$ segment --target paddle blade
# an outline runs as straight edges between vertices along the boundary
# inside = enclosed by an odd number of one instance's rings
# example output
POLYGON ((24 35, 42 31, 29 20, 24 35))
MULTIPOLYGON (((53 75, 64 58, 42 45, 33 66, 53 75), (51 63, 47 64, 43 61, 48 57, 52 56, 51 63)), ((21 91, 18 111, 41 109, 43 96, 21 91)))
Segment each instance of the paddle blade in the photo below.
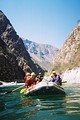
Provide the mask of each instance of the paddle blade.
POLYGON ((20 90, 20 93, 22 93, 26 91, 26 88, 24 88, 20 90))

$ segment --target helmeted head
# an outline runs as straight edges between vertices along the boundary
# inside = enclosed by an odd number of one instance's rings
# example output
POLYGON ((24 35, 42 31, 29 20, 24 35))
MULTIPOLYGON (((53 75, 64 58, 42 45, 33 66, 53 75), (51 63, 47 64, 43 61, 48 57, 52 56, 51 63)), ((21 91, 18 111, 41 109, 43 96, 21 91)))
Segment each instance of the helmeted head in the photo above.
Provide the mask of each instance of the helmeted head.
POLYGON ((56 74, 56 71, 52 71, 52 74, 56 74))
POLYGON ((57 75, 56 71, 52 71, 52 73, 55 77, 57 75))
POLYGON ((49 75, 52 77, 54 77, 54 74, 49 75))
POLYGON ((29 71, 27 74, 26 72, 26 76, 30 76, 30 75, 29 71))
POLYGON ((37 75, 33 72, 32 71, 31 76, 35 77, 37 75))

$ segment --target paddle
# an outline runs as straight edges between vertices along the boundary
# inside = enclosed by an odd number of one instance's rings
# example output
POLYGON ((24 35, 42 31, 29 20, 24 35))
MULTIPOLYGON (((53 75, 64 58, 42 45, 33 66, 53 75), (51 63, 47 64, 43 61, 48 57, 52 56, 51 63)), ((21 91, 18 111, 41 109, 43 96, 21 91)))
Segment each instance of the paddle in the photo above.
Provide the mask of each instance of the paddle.
POLYGON ((4 94, 8 94, 13 92, 25 86, 24 84, 23 86, 19 86, 19 87, 9 91, 5 92, 4 94))
POLYGON ((20 90, 20 93, 22 93, 26 91, 26 88, 24 88, 20 90))

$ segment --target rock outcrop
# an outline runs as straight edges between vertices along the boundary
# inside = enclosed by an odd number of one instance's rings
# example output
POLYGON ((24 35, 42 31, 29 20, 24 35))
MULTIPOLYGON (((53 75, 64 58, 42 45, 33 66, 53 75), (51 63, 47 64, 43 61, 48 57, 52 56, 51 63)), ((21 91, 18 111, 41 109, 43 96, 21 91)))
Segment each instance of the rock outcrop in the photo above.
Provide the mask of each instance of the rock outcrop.
POLYGON ((19 65, 18 67, 18 63, 14 54, 11 53, 7 46, 4 42, 5 41, 2 41, 1 37, 0 39, 0 80, 9 82, 9 81, 17 79, 18 80, 19 79, 23 79, 24 72, 23 71, 19 65))
POLYGON ((74 29, 66 40, 63 46, 63 47, 58 53, 55 59, 55 61, 53 67, 53 68, 58 70, 60 72, 65 72, 66 70, 70 70, 76 67, 80 67, 80 25, 79 23, 75 29, 74 29))

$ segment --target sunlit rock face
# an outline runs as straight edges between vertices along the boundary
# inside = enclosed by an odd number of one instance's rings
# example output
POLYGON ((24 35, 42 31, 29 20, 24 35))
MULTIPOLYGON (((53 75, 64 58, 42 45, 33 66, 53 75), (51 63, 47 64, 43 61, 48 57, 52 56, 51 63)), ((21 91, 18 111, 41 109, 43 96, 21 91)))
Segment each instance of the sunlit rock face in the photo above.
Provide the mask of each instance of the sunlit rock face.
POLYGON ((63 72, 68 69, 69 70, 74 68, 75 67, 80 67, 80 24, 78 24, 76 28, 72 31, 66 40, 63 46, 59 52, 58 53, 55 59, 55 63, 54 61, 55 66, 59 65, 58 70, 60 70, 62 72, 63 70, 63 72))

